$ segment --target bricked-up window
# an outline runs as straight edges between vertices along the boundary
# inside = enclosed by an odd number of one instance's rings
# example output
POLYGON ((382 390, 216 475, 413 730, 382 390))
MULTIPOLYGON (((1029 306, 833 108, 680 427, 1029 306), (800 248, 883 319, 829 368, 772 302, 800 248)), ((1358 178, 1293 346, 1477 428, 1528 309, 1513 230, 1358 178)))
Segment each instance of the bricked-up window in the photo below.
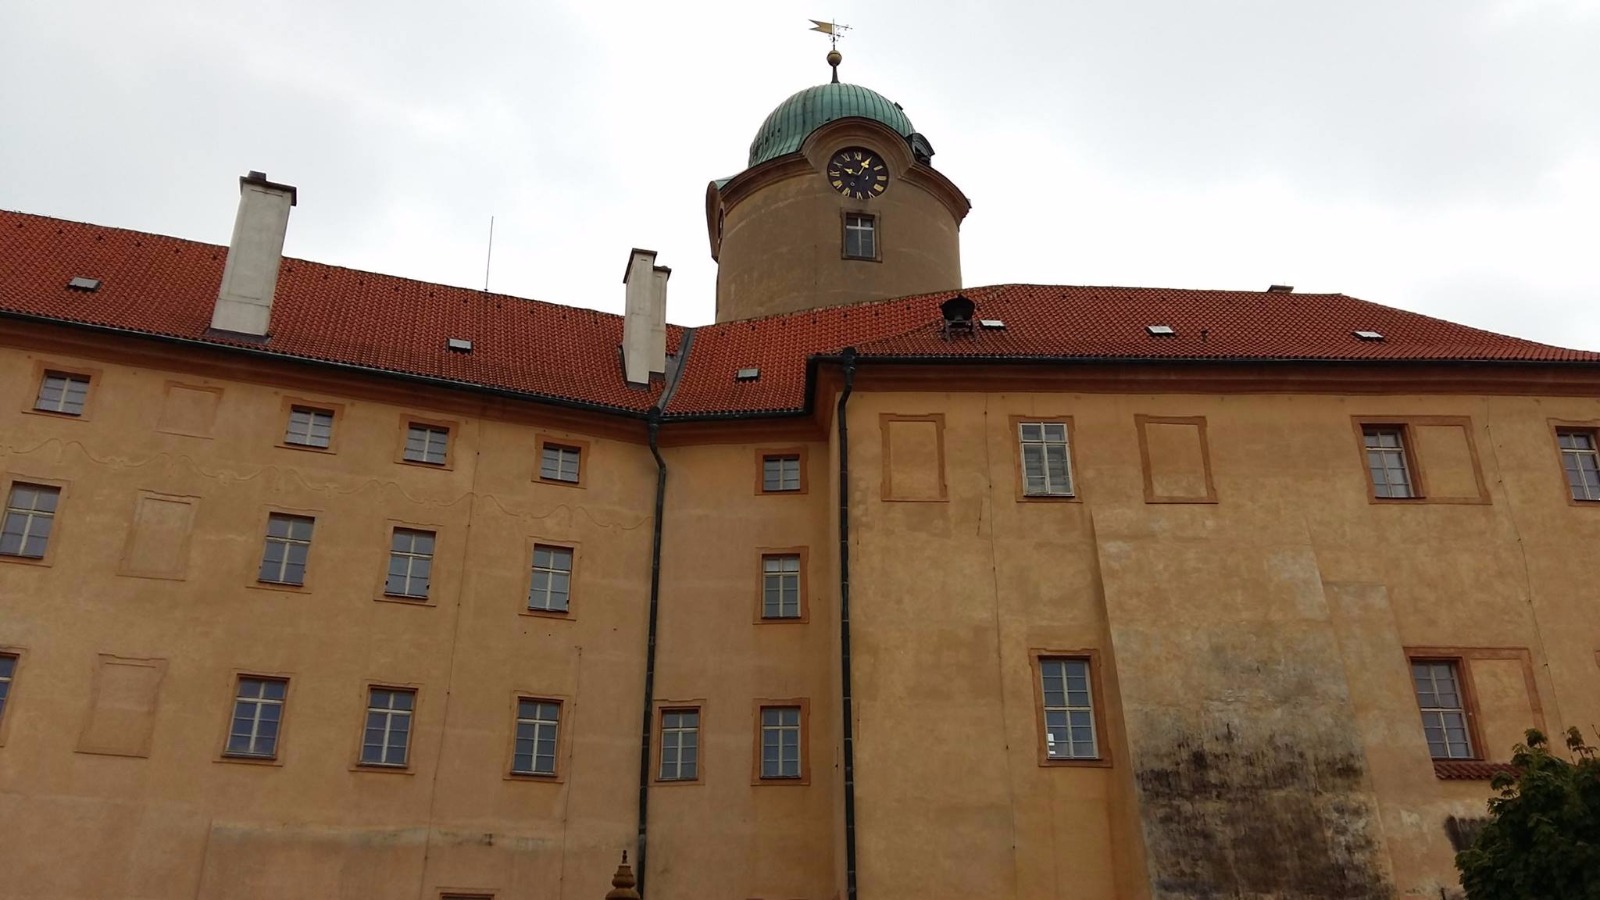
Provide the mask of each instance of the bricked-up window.
POLYGON ((90 376, 47 370, 42 378, 34 406, 35 410, 51 412, 74 416, 82 416, 90 384, 90 376))
POLYGON ((334 415, 331 411, 300 406, 291 407, 288 426, 284 440, 287 444, 325 449, 330 447, 334 415))
POLYGON ((560 704, 552 701, 523 698, 518 700, 515 741, 512 768, 513 774, 556 775, 556 770, 560 704))
POLYGON ((385 595, 415 599, 426 599, 429 595, 432 559, 435 542, 435 532, 401 528, 394 528, 391 540, 391 548, 385 586, 385 595))
POLYGON ((415 700, 415 691, 406 689, 382 688, 369 688, 369 696, 360 761, 361 765, 376 766, 403 767, 407 765, 409 744, 415 700))
POLYGON ((403 457, 406 461, 434 465, 445 465, 448 454, 449 428, 412 423, 408 425, 406 443, 403 457))
POLYGON ((541 480, 562 482, 577 484, 580 480, 581 448, 548 443, 543 445, 539 476, 541 480))
POLYGON ((0 723, 3 723, 7 703, 17 663, 17 656, 10 654, 0 654, 0 723))
POLYGON ((877 255, 876 246, 875 217, 867 214, 850 213, 844 216, 844 256, 850 258, 875 259, 877 255))
POLYGON ((1019 427, 1019 441, 1024 480, 1024 494, 1028 496, 1073 496, 1067 427, 1064 422, 1020 422, 1019 427))
POLYGON ((661 736, 661 753, 659 781, 695 780, 698 776, 698 744, 700 715, 698 709, 667 709, 662 711, 661 736))
POLYGON ((802 752, 801 743, 802 721, 801 708, 797 706, 771 706, 761 708, 761 751, 760 778, 765 779, 798 779, 802 777, 802 752))
POLYGON ((763 594, 762 617, 769 619, 801 618, 801 560, 799 554, 772 554, 762 556, 763 574, 763 594))
POLYGON ((1476 759, 1470 735, 1467 706, 1462 689, 1459 664, 1453 660, 1413 660, 1411 666, 1414 688, 1431 757, 1435 759, 1476 759))
POLYGON ((571 548, 546 545, 535 545, 534 549, 528 606, 530 610, 550 612, 567 612, 569 608, 571 573, 573 566, 573 552, 571 548))
POLYGON ((263 555, 258 575, 259 582, 292 585, 303 585, 314 524, 314 518, 276 513, 269 516, 263 555))
POLYGON ((1362 431, 1375 498, 1414 498, 1413 480, 1408 463, 1404 429, 1398 426, 1365 426, 1362 431))
POLYGON ((1046 757, 1053 760, 1098 759, 1099 755, 1093 708, 1090 661, 1085 658, 1041 658, 1039 667, 1041 677, 1045 729, 1046 757))
POLYGON ((762 489, 764 493, 789 492, 797 492, 801 489, 800 458, 798 454, 776 454, 763 456, 762 489))
POLYGON ((279 679, 239 677, 231 725, 225 753, 229 756, 271 759, 276 757, 278 739, 287 687, 287 681, 279 679))
POLYGON ((1563 464, 1573 500, 1600 501, 1600 450, 1597 446, 1595 429, 1560 429, 1557 433, 1563 464))
POLYGON ((39 559, 44 557, 51 532, 59 498, 59 488, 18 482, 13 484, 8 496, 3 523, 0 527, 0 555, 39 559))

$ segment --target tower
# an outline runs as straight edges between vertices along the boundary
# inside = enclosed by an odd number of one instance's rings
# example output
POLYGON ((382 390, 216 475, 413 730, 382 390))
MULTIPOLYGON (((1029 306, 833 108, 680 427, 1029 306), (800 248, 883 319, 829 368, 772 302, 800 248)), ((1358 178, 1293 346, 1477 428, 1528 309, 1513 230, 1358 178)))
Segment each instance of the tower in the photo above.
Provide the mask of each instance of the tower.
POLYGON ((971 206, 958 187, 931 165, 932 147, 897 104, 868 88, 839 82, 837 69, 841 56, 831 51, 832 82, 801 90, 780 103, 765 119, 751 144, 747 168, 735 176, 708 184, 706 210, 711 253, 718 264, 717 321, 726 321, 961 287, 958 227, 971 206))

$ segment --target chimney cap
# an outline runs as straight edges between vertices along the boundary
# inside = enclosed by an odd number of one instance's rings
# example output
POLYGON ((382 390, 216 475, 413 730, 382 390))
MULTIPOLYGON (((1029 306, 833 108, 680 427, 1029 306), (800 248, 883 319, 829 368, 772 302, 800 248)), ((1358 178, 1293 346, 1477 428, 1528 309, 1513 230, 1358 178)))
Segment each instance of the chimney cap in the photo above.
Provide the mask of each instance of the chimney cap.
POLYGON ((629 256, 629 260, 624 274, 623 283, 627 284, 632 273, 634 260, 641 256, 648 257, 653 271, 664 273, 670 278, 671 271, 670 267, 653 265, 658 254, 657 251, 637 248, 631 248, 629 256))
POLYGON ((291 207, 297 205, 297 188, 294 186, 270 181, 264 172, 252 170, 245 176, 241 176, 240 181, 241 193, 247 185, 254 185, 288 193, 291 207))

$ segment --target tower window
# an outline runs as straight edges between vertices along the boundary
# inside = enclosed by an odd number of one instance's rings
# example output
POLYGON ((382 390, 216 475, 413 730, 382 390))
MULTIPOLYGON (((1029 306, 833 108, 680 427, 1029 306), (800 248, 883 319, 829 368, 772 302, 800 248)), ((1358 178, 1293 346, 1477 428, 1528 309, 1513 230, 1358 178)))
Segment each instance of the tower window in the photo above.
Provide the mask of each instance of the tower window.
POLYGON ((846 213, 844 217, 844 254, 845 258, 864 259, 877 259, 876 221, 873 215, 857 213, 846 213))

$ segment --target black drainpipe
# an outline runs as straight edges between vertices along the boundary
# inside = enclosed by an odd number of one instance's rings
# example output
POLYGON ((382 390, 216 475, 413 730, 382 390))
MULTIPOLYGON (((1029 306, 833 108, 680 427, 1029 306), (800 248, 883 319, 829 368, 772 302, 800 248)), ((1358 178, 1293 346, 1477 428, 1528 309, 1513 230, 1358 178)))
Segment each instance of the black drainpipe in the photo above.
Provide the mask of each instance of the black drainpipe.
POLYGON ((660 407, 650 410, 647 421, 648 444, 658 469, 655 494, 646 662, 643 696, 636 855, 637 889, 642 896, 647 872, 647 816, 649 796, 653 715, 653 685, 656 655, 664 497, 668 478, 668 468, 659 450, 660 407))
POLYGON ((852 392, 856 365, 856 350, 851 346, 842 353, 844 384, 838 401, 836 415, 839 439, 839 532, 841 672, 842 677, 843 763, 847 900, 855 900, 857 893, 857 851, 855 831, 855 800, 850 628, 849 533, 849 451, 846 406, 852 392))

